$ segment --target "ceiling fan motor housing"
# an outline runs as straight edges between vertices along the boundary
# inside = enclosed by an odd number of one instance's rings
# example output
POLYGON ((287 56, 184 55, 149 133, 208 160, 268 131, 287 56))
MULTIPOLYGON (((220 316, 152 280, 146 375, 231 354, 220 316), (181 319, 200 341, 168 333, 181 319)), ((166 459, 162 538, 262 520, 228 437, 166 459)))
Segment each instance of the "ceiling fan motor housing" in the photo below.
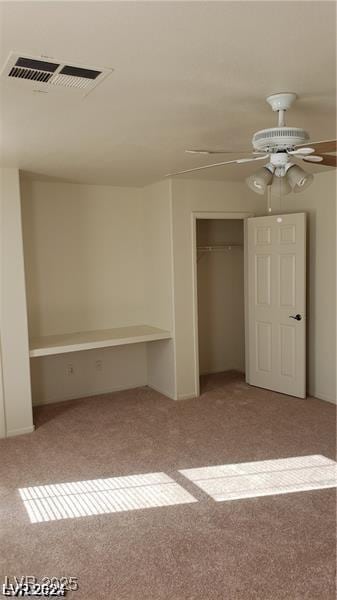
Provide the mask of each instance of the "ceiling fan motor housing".
POLYGON ((303 128, 287 127, 278 127, 261 130, 255 133, 253 137, 252 142, 254 149, 259 151, 274 152, 294 149, 298 145, 306 143, 309 139, 309 135, 303 128))

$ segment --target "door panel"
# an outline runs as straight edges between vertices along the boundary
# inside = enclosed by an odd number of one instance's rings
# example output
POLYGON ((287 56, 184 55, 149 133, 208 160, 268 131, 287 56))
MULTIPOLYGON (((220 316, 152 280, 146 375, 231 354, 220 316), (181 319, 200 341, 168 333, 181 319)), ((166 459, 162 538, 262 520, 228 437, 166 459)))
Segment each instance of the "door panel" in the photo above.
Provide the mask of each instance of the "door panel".
POLYGON ((293 254, 281 254, 279 257, 279 292, 280 296, 279 301, 281 308, 294 308, 296 300, 296 286, 295 282, 296 264, 296 256, 293 254))
POLYGON ((272 364, 272 324, 270 323, 256 321, 256 353, 257 371, 270 372, 272 364))
POLYGON ((280 324, 280 342, 281 346, 280 363, 280 372, 282 376, 294 378, 295 374, 295 350, 296 346, 295 333, 295 327, 288 325, 284 325, 280 324))
POLYGON ((296 239, 295 235, 296 229, 297 228, 293 225, 283 225, 285 226, 280 226, 279 231, 279 240, 281 244, 284 244, 295 243, 296 239))
POLYGON ((270 255, 256 255, 255 259, 256 267, 256 271, 255 275, 257 283, 256 288, 256 305, 270 305, 271 294, 270 291, 270 255))
POLYGON ((305 397, 305 330, 305 273, 306 213, 251 218, 247 219, 246 236, 246 275, 246 297, 247 308, 246 312, 247 382, 254 385, 296 396, 305 397), (300 320, 292 319, 295 315, 300 315, 300 320))
POLYGON ((255 232, 255 244, 257 245, 261 245, 270 244, 271 242, 271 228, 269 227, 261 227, 257 226, 255 232))

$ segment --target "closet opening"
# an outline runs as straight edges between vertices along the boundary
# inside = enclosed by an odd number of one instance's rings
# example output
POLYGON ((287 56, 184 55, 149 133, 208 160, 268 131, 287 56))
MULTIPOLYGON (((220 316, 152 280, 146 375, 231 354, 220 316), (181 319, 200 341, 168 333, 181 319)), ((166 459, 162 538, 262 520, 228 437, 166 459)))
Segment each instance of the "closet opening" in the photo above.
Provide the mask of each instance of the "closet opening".
POLYGON ((244 219, 240 214, 240 218, 195 218, 195 231, 196 319, 196 341, 197 345, 196 366, 200 395, 220 383, 230 382, 241 377, 244 381, 245 367, 245 318, 244 279, 244 219))

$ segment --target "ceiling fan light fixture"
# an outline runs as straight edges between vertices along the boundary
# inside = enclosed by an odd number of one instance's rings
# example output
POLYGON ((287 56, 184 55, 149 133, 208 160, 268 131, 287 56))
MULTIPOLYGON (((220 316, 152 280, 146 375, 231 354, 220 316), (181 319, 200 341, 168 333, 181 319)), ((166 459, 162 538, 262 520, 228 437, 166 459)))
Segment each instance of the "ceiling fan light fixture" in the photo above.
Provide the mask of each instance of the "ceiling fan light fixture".
POLYGON ((287 171, 287 178, 292 188, 294 193, 298 193, 310 186, 313 181, 314 177, 311 173, 306 173, 302 168, 297 165, 292 165, 287 171))
POLYGON ((260 195, 264 195, 266 190, 267 186, 271 184, 273 177, 273 167, 272 170, 268 166, 264 166, 264 167, 260 169, 255 173, 247 178, 246 177, 246 182, 249 188, 260 195))

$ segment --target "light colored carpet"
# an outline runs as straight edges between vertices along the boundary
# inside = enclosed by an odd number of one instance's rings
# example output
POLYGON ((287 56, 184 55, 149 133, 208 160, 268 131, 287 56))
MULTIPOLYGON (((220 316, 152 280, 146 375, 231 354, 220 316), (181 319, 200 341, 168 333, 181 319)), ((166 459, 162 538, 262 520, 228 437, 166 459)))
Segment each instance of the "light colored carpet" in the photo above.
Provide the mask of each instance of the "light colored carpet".
MULTIPOLYGON (((217 502, 181 474, 179 470, 318 454, 335 460, 335 407, 317 399, 301 400, 247 386, 239 374, 227 373, 203 378, 201 398, 176 403, 148 388, 144 388, 35 408, 36 431, 32 434, 0 441, 0 584, 4 575, 75 576, 79 578, 79 590, 66 596, 74 600, 335 600, 334 570, 336 557, 335 548, 336 490, 326 489, 263 497, 217 502), (32 523, 18 489, 82 482, 85 497, 87 482, 95 482, 107 508, 105 512, 89 513, 88 504, 81 504, 84 515, 32 523), (172 495, 157 495, 151 505, 152 491, 145 496, 132 475, 154 474, 147 483, 179 489, 177 505, 172 495), (113 499, 122 510, 110 511, 104 484, 117 489, 122 481, 136 487, 123 507, 119 490, 113 499), (189 502, 189 494, 198 502, 189 502)), ((54 486, 60 496, 62 488, 54 486)))

